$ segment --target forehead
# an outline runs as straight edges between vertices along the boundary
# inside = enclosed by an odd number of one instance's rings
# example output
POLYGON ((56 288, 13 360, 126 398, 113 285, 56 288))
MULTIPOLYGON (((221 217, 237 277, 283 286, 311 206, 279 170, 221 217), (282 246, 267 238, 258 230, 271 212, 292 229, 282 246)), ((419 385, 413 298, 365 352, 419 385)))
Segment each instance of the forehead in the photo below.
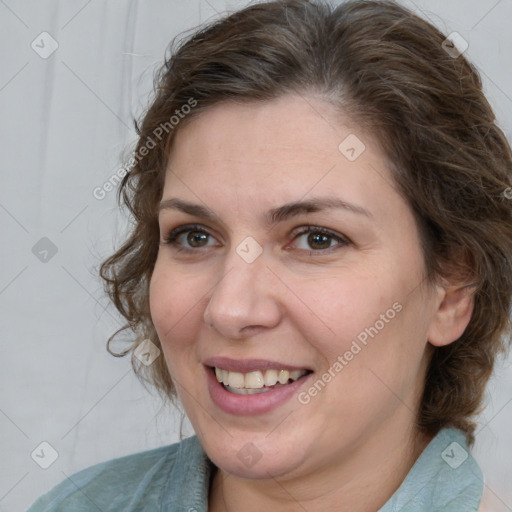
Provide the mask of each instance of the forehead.
POLYGON ((209 205, 221 198, 252 201, 257 199, 268 207, 279 202, 293 201, 309 195, 339 192, 356 200, 382 194, 381 187, 389 188, 392 182, 384 156, 375 138, 367 133, 327 102, 316 98, 293 95, 289 95, 267 102, 222 103, 209 108, 178 131, 173 144, 166 174, 164 198, 172 193, 190 199, 200 199, 209 205))
POLYGON ((194 154, 187 154, 189 158, 205 156, 219 158, 228 153, 234 158, 246 160, 257 155, 262 163, 284 158, 301 162, 305 156, 315 159, 339 156, 338 146, 340 138, 360 129, 355 126, 344 126, 344 121, 348 123, 348 118, 335 112, 334 106, 324 101, 308 97, 290 94, 271 101, 259 102, 225 102, 212 106, 178 132, 174 146, 174 158, 181 147, 185 149, 194 149, 194 154))

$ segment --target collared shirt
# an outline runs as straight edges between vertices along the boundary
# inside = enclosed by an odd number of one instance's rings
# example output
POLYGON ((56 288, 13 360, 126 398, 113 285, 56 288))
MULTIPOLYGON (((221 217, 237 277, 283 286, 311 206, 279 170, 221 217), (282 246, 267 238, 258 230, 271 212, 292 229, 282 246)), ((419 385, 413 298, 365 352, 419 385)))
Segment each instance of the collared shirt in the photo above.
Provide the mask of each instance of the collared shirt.
MULTIPOLYGON (((86 512, 100 510, 104 512, 207 512, 210 478, 215 467, 206 455, 196 436, 175 444, 126 456, 98 464, 74 474, 36 501, 27 512, 86 512)), ((440 431, 432 440, 419 457, 398 489, 378 512, 477 512, 483 490, 483 478, 480 468, 470 453, 463 432, 453 428, 447 428, 440 431)))

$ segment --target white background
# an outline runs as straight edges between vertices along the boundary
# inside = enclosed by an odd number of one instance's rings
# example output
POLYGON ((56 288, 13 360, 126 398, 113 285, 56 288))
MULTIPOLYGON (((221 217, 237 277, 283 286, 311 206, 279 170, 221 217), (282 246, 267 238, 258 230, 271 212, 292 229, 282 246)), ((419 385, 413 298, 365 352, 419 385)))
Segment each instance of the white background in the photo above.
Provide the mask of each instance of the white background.
MULTIPOLYGON (((125 149, 135 141, 132 119, 143 111, 151 84, 153 72, 162 61, 165 48, 174 35, 248 2, 155 0, 66 0, 0 0, 0 180, 0 309, 1 313, 0 334, 0 511, 24 511, 36 497, 77 470, 100 461, 178 441, 180 414, 170 408, 160 409, 160 402, 149 394, 133 376, 128 359, 116 359, 105 352, 105 339, 120 325, 118 316, 105 298, 97 272, 98 263, 122 240, 125 221, 118 211, 113 191, 100 201, 93 196, 93 188, 100 186, 119 168, 125 149), (48 469, 41 469, 30 456, 42 440, 52 444, 59 456, 48 469), (50 33, 60 46, 48 59, 42 59, 30 46, 43 31, 50 33), (45 264, 31 250, 42 237, 48 237, 58 250, 45 264)), ((447 34, 456 30, 470 43, 466 54, 479 68, 490 100, 507 135, 512 135, 512 0, 403 0, 404 4, 436 23, 447 34)), ((512 493, 509 482, 512 472, 512 368, 509 360, 498 371, 488 390, 488 407, 480 419, 475 454, 486 476, 485 510, 512 511, 512 493)), ((192 433, 186 425, 184 435, 192 433)))

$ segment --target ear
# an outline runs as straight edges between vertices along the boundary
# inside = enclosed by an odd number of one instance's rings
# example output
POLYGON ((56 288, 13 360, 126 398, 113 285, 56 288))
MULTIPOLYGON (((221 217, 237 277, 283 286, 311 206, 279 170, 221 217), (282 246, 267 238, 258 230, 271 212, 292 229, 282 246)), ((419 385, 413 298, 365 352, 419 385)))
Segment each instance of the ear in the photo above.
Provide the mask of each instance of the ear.
POLYGON ((439 287, 439 291, 437 305, 437 310, 434 312, 428 332, 428 341, 433 345, 438 347, 447 345, 455 341, 462 335, 470 321, 474 305, 474 287, 470 285, 465 285, 461 286, 449 286, 439 287))

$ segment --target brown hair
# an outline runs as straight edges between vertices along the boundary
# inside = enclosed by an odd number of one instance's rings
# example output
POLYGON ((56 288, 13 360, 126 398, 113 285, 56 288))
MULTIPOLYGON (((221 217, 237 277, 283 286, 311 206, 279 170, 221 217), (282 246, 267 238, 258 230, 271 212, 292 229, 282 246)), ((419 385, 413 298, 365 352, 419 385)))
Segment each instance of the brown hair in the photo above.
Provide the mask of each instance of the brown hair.
MULTIPOLYGON (((155 79, 155 98, 136 129, 139 137, 131 167, 121 183, 117 201, 125 203, 133 217, 133 228, 127 241, 100 266, 106 291, 127 323, 109 339, 109 344, 123 329, 131 329, 136 336, 129 349, 116 355, 125 355, 146 338, 160 346, 150 315, 148 293, 159 244, 157 206, 162 197, 165 169, 176 130, 208 108, 223 101, 266 101, 288 93, 319 95, 375 134, 385 150, 397 186, 414 213, 420 230, 428 282, 453 275, 474 288, 474 313, 462 337, 445 347, 433 348, 417 422, 422 432, 434 436, 442 427, 453 426, 463 430, 472 445, 476 424, 471 418, 480 411, 485 386, 491 374, 496 356, 509 345, 509 308, 512 291, 512 216, 510 201, 505 197, 512 165, 511 149, 482 91, 481 79, 476 69, 462 56, 451 56, 442 44, 446 37, 429 23, 392 1, 349 1, 336 7, 309 0, 285 0, 255 4, 202 28, 177 46, 173 40, 171 52, 155 79), (196 105, 175 124, 169 122, 187 105, 196 105)), ((132 353, 132 363, 139 376, 153 383, 166 397, 176 396, 163 356, 155 360, 146 377, 132 353)))

